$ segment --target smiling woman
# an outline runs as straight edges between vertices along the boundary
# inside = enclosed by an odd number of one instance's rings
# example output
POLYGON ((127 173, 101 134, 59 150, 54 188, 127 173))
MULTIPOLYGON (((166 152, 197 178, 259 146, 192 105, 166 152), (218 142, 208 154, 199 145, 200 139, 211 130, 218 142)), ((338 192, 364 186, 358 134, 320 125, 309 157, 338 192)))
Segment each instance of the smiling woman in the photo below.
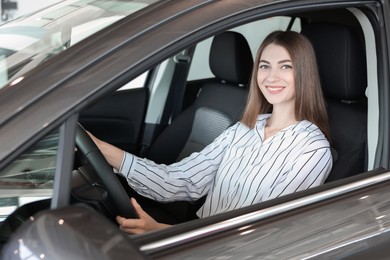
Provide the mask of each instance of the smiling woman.
POLYGON ((283 118, 279 121, 283 124, 279 125, 273 120, 271 118, 267 120, 267 126, 265 134, 265 139, 273 135, 288 126, 297 123, 295 112, 295 100, 296 96, 295 81, 295 69, 291 60, 290 55, 284 47, 276 44, 271 44, 265 47, 260 58, 257 79, 257 84, 259 85, 261 92, 270 105, 272 105, 272 110, 274 114, 279 110, 284 114, 283 118), (288 110, 291 113, 287 113, 288 110))
MULTIPOLYGON (((201 151, 195 152, 178 162, 169 165, 161 164, 130 154, 91 135, 107 160, 119 173, 127 179, 128 185, 140 194, 154 200, 169 202, 177 200, 195 201, 206 195, 204 203, 197 212, 198 217, 203 218, 240 208, 320 185, 325 181, 332 167, 332 159, 329 143, 322 131, 327 132, 328 128, 327 119, 314 52, 309 41, 297 32, 276 31, 267 36, 259 49, 254 68, 248 101, 242 121, 229 128, 201 151), (301 112, 311 105, 301 95, 310 93, 310 103, 316 103, 312 112, 301 112), (304 75, 313 71, 317 73, 310 76, 304 75), (271 111, 262 111, 263 106, 271 111), (317 124, 325 128, 318 128, 317 124)), ((134 199, 131 205, 136 209, 140 219, 132 219, 116 218, 122 229, 130 233, 140 233, 156 229, 164 228, 167 226, 155 222, 138 204, 134 199)))

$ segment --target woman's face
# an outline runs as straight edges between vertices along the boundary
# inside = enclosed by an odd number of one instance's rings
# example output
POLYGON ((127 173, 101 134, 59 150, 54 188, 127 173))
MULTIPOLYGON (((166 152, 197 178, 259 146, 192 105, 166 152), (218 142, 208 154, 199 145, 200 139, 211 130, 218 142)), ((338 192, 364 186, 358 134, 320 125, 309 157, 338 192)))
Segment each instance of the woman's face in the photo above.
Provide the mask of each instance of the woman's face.
POLYGON ((295 97, 295 90, 294 69, 290 55, 284 47, 274 44, 269 44, 263 51, 260 57, 260 59, 257 76, 257 82, 262 93, 269 103, 273 105, 274 109, 278 106, 288 106, 292 109, 294 107, 295 97))

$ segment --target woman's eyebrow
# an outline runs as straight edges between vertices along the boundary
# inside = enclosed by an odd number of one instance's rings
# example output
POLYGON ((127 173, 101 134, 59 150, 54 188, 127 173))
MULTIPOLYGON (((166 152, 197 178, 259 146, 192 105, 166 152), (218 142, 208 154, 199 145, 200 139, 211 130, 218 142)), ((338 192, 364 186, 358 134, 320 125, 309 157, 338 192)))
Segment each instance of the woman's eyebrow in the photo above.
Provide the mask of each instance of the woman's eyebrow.
POLYGON ((288 59, 284 60, 282 60, 278 62, 278 64, 283 63, 289 62, 292 63, 292 61, 288 59))
MULTIPOLYGON (((288 59, 284 59, 286 60, 282 60, 278 62, 278 64, 283 63, 289 62, 292 63, 292 61, 288 59)), ((270 64, 270 62, 266 60, 260 60, 259 63, 265 63, 270 64)))

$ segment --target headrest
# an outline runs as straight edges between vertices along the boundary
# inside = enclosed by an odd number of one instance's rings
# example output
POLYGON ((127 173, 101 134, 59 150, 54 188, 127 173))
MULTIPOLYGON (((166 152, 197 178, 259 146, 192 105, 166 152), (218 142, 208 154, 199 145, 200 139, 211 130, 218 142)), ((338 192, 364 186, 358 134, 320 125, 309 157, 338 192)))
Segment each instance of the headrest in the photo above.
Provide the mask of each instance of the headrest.
POLYGON ((366 58, 362 43, 356 33, 349 27, 340 24, 322 23, 313 23, 304 27, 301 33, 307 37, 311 42, 315 50, 320 73, 322 88, 326 97, 347 101, 357 101, 365 98, 365 92, 367 85, 366 58))
POLYGON ((249 45, 244 36, 239 33, 228 31, 215 36, 212 43, 210 53, 209 62, 212 73, 218 78, 234 84, 242 84, 246 85, 250 80, 253 64, 253 57, 249 45))

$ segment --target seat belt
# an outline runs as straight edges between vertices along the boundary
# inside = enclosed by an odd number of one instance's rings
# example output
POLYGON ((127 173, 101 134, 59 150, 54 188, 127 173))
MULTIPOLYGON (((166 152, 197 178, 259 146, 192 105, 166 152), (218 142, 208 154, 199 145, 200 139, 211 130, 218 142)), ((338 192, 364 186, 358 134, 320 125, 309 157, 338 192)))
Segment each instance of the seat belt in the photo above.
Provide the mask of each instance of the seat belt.
POLYGON ((169 122, 174 120, 181 112, 183 103, 184 94, 185 94, 187 78, 191 62, 191 58, 196 47, 191 47, 178 54, 173 58, 175 63, 175 68, 171 83, 169 95, 167 101, 167 105, 164 110, 162 117, 162 124, 169 124, 169 122))
MULTIPOLYGON (((175 64, 174 72, 172 78, 170 88, 167 99, 165 108, 162 115, 161 124, 165 126, 175 119, 180 113, 182 108, 186 85, 189 69, 191 62, 191 58, 196 47, 191 47, 178 54, 173 57, 175 64)), ((155 128, 151 129, 145 126, 145 130, 141 148, 140 155, 142 157, 146 156, 153 141, 156 134, 155 128)))

